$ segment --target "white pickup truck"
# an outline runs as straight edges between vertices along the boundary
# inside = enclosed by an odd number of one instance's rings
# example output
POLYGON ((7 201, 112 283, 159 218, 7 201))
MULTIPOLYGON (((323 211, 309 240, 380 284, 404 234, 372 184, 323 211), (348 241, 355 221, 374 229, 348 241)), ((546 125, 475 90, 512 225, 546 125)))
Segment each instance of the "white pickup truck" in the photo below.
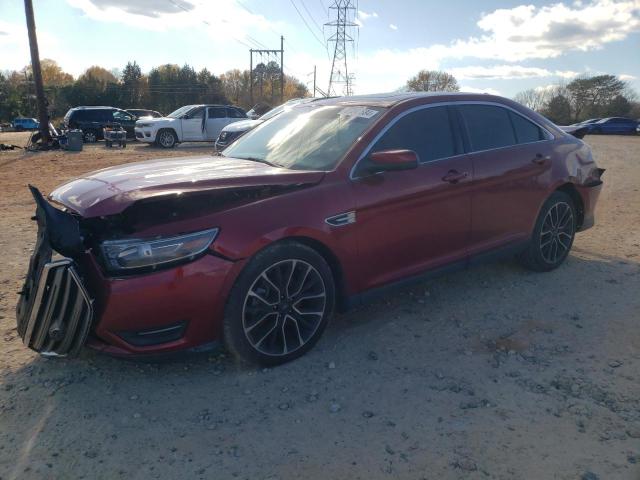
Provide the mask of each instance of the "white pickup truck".
POLYGON ((135 125, 135 136, 138 141, 156 144, 164 148, 172 148, 179 142, 215 141, 223 128, 228 124, 248 118, 246 114, 241 108, 225 105, 189 105, 180 108, 165 117, 157 118, 145 118, 137 121, 135 125))

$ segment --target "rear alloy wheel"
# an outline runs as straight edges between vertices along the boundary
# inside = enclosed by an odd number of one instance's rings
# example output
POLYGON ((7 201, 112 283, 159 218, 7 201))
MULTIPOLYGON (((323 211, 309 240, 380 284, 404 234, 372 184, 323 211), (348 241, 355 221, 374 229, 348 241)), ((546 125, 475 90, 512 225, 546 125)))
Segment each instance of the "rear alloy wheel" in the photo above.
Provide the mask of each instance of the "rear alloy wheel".
POLYGON ((176 145, 177 141, 176 135, 172 130, 168 129, 163 129, 158 132, 157 137, 157 143, 163 148, 172 148, 176 145))
POLYGON ((273 365, 284 363, 300 356, 310 349, 320 337, 333 310, 335 293, 331 270, 319 254, 307 246, 289 242, 275 245, 257 254, 241 274, 231 293, 225 314, 225 341, 229 349, 239 358, 250 363, 273 365))
POLYGON ((97 142, 97 132, 94 130, 90 129, 83 132, 83 139, 84 143, 93 143, 97 142))
POLYGON ((555 192, 545 203, 539 215, 529 247, 519 258, 527 268, 537 271, 549 271, 558 267, 568 256, 574 240, 577 225, 575 207, 571 197, 563 192, 555 192))

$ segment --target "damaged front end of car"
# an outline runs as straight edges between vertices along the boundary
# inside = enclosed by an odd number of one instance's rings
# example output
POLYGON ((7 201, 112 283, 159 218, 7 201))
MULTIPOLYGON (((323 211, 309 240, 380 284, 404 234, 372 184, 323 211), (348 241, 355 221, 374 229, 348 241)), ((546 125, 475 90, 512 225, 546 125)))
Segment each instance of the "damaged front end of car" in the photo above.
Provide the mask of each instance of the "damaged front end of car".
POLYGON ((84 250, 78 219, 71 214, 53 208, 34 186, 29 187, 37 205, 35 219, 38 225, 38 231, 36 245, 30 260, 29 267, 16 309, 18 332, 26 346, 45 355, 56 356, 72 356, 77 354, 85 342, 91 326, 93 317, 93 302, 84 286, 73 258, 77 258, 84 250))
MULTIPOLYGON (((54 190, 47 199, 33 185, 29 187, 36 204, 37 240, 16 309, 18 332, 27 347, 46 356, 76 356, 85 345, 116 355, 142 355, 153 350, 177 350, 183 347, 193 348, 213 340, 216 332, 213 317, 224 302, 228 273, 238 261, 216 251, 214 244, 221 230, 217 214, 314 185, 320 176, 314 175, 314 181, 306 181, 289 174, 286 179, 262 178, 252 184, 245 180, 243 185, 193 185, 191 189, 170 187, 156 191, 133 190, 121 193, 116 199, 97 192, 91 205, 101 208, 100 201, 112 203, 98 212, 77 211, 73 204, 75 192, 63 186, 54 190)), ((88 183, 75 183, 79 192, 88 183)))

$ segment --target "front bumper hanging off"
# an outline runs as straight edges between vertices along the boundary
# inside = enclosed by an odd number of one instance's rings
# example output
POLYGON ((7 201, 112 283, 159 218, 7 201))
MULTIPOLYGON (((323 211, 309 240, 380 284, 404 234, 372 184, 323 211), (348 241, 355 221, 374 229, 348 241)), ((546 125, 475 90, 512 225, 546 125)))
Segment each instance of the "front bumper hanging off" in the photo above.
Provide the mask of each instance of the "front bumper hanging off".
MULTIPOLYGON (((92 301, 83 285, 76 266, 72 259, 66 258, 52 260, 53 251, 51 238, 50 223, 55 220, 55 215, 61 214, 71 216, 67 213, 58 211, 53 216, 42 202, 46 202, 36 189, 31 189, 37 204, 36 219, 38 223, 38 236, 36 245, 30 261, 29 268, 16 310, 18 332, 26 346, 45 355, 72 356, 76 355, 84 344, 90 329, 93 317, 92 301)), ((63 250, 68 249, 70 244, 61 245, 63 250)))

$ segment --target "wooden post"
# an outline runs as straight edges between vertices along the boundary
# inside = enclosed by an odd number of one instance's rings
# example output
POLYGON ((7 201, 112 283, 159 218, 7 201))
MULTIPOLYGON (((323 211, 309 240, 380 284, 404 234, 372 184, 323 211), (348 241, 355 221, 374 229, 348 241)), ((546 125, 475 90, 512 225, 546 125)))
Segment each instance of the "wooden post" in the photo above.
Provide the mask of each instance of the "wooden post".
POLYGON ((284 101, 284 85, 285 81, 284 74, 283 62, 284 42, 284 38, 285 37, 281 36, 280 63, 280 79, 281 77, 280 87, 281 103, 285 102, 284 101))
POLYGON ((49 132, 49 121, 41 71, 33 7, 32 0, 24 0, 30 48, 33 77, 36 91, 39 126, 42 144, 48 144, 51 140, 49 132))

